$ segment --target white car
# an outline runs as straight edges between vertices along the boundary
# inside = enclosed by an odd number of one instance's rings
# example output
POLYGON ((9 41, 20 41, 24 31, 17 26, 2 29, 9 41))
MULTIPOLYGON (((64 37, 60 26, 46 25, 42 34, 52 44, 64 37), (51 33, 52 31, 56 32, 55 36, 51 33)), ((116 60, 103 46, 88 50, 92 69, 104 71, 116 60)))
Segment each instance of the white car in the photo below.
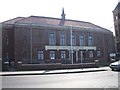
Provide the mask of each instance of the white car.
POLYGON ((120 70, 120 60, 115 62, 114 62, 109 65, 109 67, 113 70, 120 70))

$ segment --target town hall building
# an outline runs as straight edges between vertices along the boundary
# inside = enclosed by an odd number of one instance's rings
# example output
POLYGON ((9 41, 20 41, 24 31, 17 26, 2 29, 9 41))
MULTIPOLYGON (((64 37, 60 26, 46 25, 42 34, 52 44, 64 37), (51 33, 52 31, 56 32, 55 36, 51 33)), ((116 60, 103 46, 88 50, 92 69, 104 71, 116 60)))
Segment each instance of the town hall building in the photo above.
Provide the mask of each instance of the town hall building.
POLYGON ((67 64, 86 63, 93 62, 97 59, 98 61, 102 63, 109 62, 110 57, 110 53, 113 53, 115 50, 113 33, 111 31, 94 24, 87 22, 83 21, 66 19, 64 9, 62 11, 61 18, 46 17, 40 16, 19 17, 12 19, 9 20, 2 23, 2 55, 3 63, 4 63, 8 62, 10 65, 11 61, 16 66, 18 62, 22 62, 22 64, 45 64, 56 63, 67 64))

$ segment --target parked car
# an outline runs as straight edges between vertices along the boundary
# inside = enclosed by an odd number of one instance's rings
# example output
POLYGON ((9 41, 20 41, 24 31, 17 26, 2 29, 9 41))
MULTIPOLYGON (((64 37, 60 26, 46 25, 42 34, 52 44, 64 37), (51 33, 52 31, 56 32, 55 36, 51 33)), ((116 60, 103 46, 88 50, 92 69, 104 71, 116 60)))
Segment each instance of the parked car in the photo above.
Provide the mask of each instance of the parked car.
POLYGON ((118 61, 116 61, 110 64, 109 67, 113 70, 120 70, 120 60, 118 61))

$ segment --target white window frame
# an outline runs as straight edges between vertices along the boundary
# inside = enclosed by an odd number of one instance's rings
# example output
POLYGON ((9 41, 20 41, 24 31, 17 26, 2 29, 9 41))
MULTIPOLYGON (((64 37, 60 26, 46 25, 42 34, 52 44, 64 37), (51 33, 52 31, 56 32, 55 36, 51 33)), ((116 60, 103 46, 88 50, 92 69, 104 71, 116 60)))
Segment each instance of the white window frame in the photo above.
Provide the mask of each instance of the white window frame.
POLYGON ((43 60, 44 58, 44 52, 42 51, 38 51, 38 60, 43 60))
POLYGON ((99 50, 97 50, 97 57, 100 58, 101 56, 101 51, 99 50))
POLYGON ((66 57, 66 52, 65 51, 61 51, 61 59, 65 59, 66 57))
POLYGON ((88 46, 92 46, 93 44, 93 37, 94 36, 90 35, 88 37, 88 46))
POLYGON ((49 35, 49 45, 55 45, 55 40, 56 40, 55 36, 55 32, 50 32, 49 35), (52 37, 52 35, 53 35, 53 36, 52 37))
POLYGON ((61 46, 66 45, 66 34, 62 32, 60 35, 60 45, 63 45, 61 46))
POLYGON ((55 51, 50 51, 50 59, 53 60, 55 59, 55 51))
POLYGON ((79 40, 80 38, 79 42, 80 40, 80 46, 84 46, 84 35, 82 34, 80 34, 79 40))
POLYGON ((76 45, 76 42, 75 33, 72 33, 72 45, 76 45))
POLYGON ((89 51, 89 58, 93 58, 94 57, 93 52, 94 51, 89 51))

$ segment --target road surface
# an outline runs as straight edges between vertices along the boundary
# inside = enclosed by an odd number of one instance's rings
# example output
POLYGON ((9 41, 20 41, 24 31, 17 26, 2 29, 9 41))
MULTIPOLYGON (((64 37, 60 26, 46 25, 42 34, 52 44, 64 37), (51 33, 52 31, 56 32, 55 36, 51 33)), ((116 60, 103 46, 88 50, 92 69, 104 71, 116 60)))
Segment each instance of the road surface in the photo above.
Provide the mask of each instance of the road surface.
POLYGON ((2 76, 2 88, 118 88, 118 72, 116 71, 107 70, 107 71, 92 72, 76 73, 61 74, 57 74, 41 75, 30 75, 14 76, 2 76))

